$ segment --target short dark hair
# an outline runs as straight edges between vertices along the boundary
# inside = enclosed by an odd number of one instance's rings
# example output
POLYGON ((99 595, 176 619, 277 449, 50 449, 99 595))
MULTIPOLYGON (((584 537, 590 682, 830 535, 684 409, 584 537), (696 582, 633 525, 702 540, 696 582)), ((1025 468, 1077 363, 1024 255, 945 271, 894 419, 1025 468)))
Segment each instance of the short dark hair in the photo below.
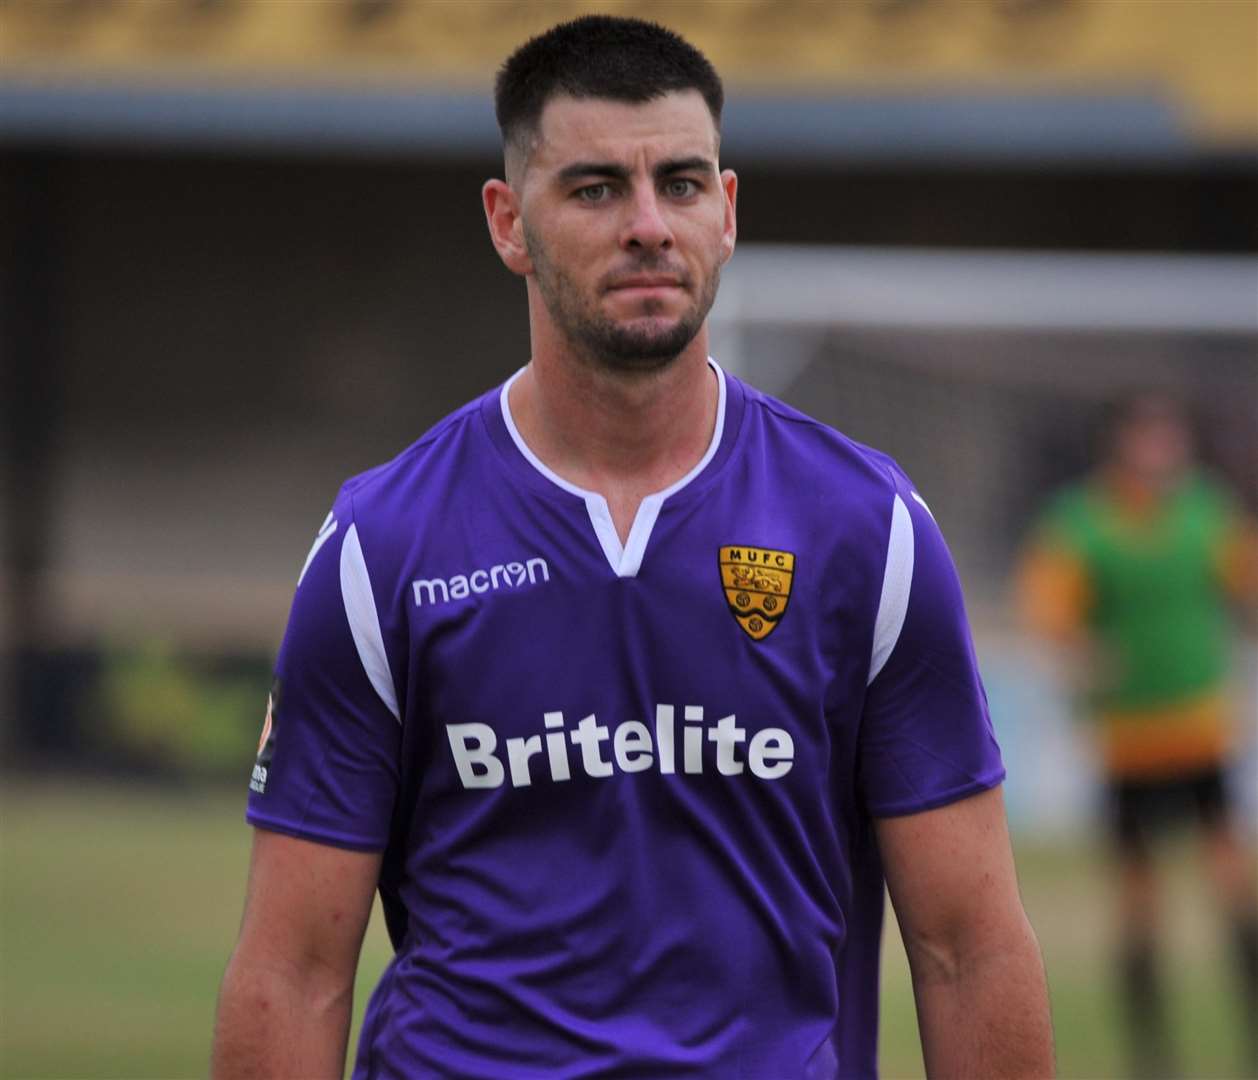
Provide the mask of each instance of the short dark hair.
POLYGON ((1180 426, 1192 441, 1196 441, 1200 427, 1193 402, 1164 381, 1120 388, 1103 401, 1097 413, 1097 424, 1093 439, 1100 456, 1105 457, 1114 453, 1121 435, 1130 429, 1150 422, 1165 421, 1180 426))
POLYGON ((496 115, 505 146, 516 145, 522 148, 536 133, 544 107, 553 96, 568 95, 577 98, 600 98, 642 104, 673 91, 698 90, 704 98, 719 133, 724 92, 719 75, 703 54, 677 34, 657 24, 639 19, 591 14, 560 24, 520 46, 501 66, 495 84, 496 115))

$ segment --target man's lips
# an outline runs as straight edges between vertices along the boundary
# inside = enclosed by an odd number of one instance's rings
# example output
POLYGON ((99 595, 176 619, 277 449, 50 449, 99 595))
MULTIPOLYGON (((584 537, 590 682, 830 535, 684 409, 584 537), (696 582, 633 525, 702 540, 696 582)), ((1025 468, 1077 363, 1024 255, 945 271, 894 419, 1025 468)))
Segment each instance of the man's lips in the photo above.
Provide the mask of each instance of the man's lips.
POLYGON ((674 276, 648 275, 636 275, 617 280, 608 286, 608 291, 648 291, 681 288, 681 282, 679 278, 674 276))

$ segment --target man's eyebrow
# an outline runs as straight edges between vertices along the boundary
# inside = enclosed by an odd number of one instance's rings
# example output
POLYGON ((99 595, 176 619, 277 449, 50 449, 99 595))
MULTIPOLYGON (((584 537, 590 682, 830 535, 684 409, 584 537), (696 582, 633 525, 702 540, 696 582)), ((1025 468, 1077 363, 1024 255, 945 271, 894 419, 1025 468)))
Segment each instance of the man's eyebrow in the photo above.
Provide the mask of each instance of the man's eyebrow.
POLYGON ((715 172, 715 165, 713 161, 702 156, 693 156, 685 158, 665 160, 656 165, 653 172, 655 178, 659 179, 682 172, 715 172))
POLYGON ((575 162, 560 169, 557 175, 558 181, 562 183, 586 177, 607 177, 619 180, 625 180, 629 178, 631 172, 625 166, 611 162, 589 162, 575 162))
MULTIPOLYGON (((632 171, 623 165, 616 162, 578 161, 564 167, 555 175, 558 182, 565 183, 584 178, 604 177, 622 181, 629 179, 632 171)), ((658 163, 653 170, 653 175, 656 180, 687 171, 711 172, 715 171, 715 163, 702 155, 683 158, 667 159, 658 163)))

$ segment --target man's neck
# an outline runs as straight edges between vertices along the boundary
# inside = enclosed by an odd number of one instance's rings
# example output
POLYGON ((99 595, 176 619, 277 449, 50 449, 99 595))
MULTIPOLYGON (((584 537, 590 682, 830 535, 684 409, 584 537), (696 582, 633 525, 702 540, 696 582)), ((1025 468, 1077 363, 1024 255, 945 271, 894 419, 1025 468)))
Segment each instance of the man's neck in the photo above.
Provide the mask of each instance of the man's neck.
POLYGON ((1118 466, 1112 465, 1101 472, 1102 483, 1116 504, 1123 513, 1133 518, 1144 519, 1153 515, 1161 509, 1183 479, 1180 475, 1167 476, 1154 480, 1118 466))
POLYGON ((536 456, 560 477, 579 487, 600 493, 607 499, 623 542, 642 497, 670 486, 695 468, 710 444, 715 425, 719 393, 716 378, 706 358, 706 332, 702 332, 674 362, 660 371, 625 373, 605 370, 556 350, 540 350, 511 388, 509 405, 520 435, 536 456))

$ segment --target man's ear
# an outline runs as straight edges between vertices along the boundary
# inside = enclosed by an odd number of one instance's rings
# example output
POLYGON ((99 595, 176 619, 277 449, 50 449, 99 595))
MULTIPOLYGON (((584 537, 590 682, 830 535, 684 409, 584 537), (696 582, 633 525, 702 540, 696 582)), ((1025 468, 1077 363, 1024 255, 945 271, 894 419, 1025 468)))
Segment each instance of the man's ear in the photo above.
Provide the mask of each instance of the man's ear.
POLYGON ((508 269, 521 276, 532 273, 532 265, 525 242, 518 196, 515 190, 504 180, 492 179, 485 182, 482 189, 482 201, 492 242, 501 259, 508 269))
POLYGON ((721 185, 725 199, 725 217, 721 241, 722 257, 722 262, 726 261, 732 256, 735 247, 737 230, 736 217, 736 206, 738 181, 735 172, 727 169, 720 174, 721 185))

